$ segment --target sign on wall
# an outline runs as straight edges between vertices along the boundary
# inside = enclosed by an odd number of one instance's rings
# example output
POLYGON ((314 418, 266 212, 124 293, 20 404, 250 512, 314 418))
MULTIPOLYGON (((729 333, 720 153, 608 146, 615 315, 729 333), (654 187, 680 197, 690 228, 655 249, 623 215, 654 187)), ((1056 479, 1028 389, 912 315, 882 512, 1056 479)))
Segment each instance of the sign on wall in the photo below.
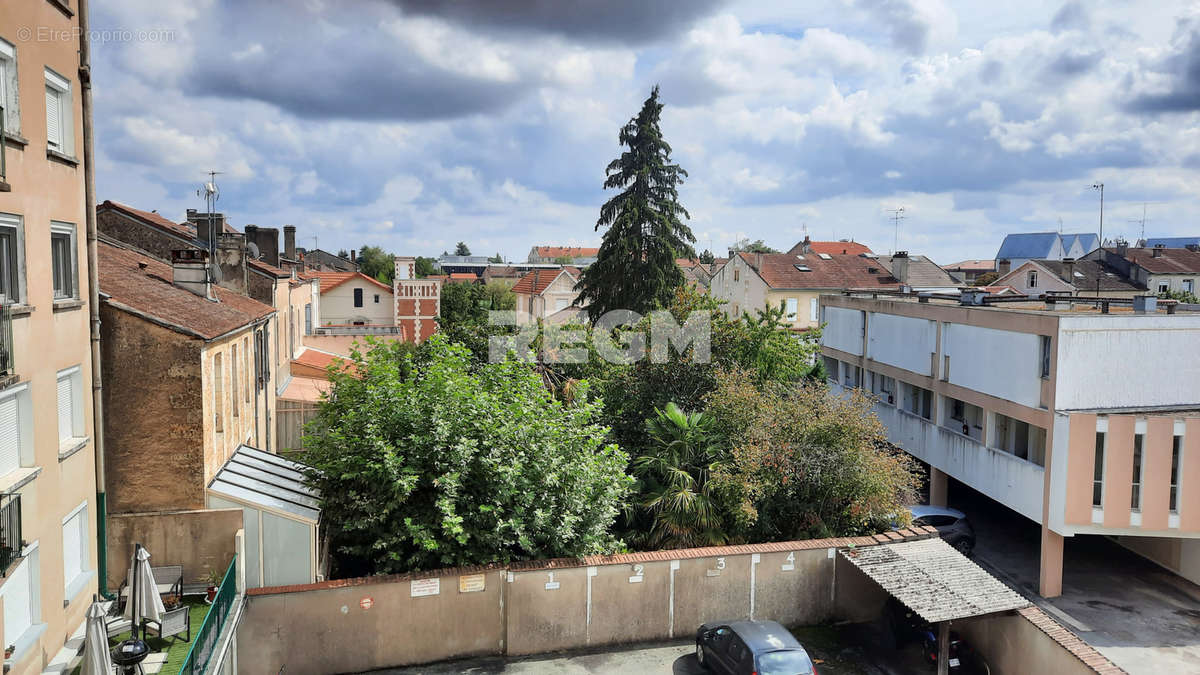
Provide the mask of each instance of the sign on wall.
POLYGON ((438 595, 440 592, 440 578, 433 578, 429 579, 415 579, 410 582, 410 597, 416 597, 438 595))
POLYGON ((486 575, 482 574, 460 575, 458 581, 459 593, 481 592, 485 590, 486 584, 486 575))

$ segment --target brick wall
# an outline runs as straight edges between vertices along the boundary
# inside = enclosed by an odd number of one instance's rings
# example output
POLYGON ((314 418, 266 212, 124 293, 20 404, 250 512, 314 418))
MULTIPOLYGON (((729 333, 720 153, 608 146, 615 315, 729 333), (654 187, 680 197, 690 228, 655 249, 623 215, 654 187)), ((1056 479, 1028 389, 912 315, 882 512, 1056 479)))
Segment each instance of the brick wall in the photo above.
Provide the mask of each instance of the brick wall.
POLYGON ((154 256, 167 261, 171 260, 171 251, 198 248, 194 243, 189 242, 182 238, 173 236, 153 227, 147 225, 119 212, 103 208, 98 208, 96 218, 99 232, 126 244, 147 252, 154 256))

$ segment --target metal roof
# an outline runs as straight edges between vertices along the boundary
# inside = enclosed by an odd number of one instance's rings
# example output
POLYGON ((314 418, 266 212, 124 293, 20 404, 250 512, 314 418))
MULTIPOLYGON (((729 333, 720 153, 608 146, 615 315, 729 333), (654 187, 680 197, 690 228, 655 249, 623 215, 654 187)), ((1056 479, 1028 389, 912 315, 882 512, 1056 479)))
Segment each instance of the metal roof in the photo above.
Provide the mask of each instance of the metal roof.
POLYGON ((208 490, 214 494, 252 505, 289 514, 306 521, 316 523, 319 519, 318 493, 304 483, 303 465, 242 444, 220 470, 209 485, 208 490))
POLYGON ((1185 236, 1181 237, 1166 237, 1148 238, 1145 243, 1145 248, 1152 248, 1158 245, 1162 245, 1167 248, 1183 248, 1189 245, 1200 245, 1200 237, 1192 236, 1185 236))
POLYGON ((930 623, 973 617, 1027 607, 1029 602, 940 539, 925 539, 842 550, 840 554, 874 580, 887 592, 930 623))

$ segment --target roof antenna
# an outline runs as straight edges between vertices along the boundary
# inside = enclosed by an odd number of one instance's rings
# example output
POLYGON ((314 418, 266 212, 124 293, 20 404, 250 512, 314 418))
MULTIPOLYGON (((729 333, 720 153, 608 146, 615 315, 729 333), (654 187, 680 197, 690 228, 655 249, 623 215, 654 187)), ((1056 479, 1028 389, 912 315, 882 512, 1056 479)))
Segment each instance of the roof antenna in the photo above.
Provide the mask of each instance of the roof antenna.
POLYGON ((888 211, 892 214, 891 218, 894 223, 894 247, 892 252, 893 256, 898 249, 898 235, 899 221, 905 218, 905 206, 901 206, 895 209, 889 209, 888 211))
POLYGON ((208 235, 209 251, 210 255, 215 254, 215 243, 214 220, 215 203, 219 198, 219 189, 216 183, 215 176, 223 173, 213 170, 208 171, 209 181, 205 182, 201 188, 197 190, 197 195, 204 198, 206 203, 209 237, 208 235))

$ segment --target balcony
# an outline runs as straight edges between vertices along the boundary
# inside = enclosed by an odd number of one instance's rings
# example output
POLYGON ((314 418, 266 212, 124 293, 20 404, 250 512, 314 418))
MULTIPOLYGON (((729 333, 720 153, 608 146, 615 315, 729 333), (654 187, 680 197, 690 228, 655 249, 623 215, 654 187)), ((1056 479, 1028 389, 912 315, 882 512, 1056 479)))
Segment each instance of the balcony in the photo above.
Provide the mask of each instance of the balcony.
POLYGON ((7 192, 12 190, 7 181, 6 150, 7 152, 6 117, 5 109, 0 105, 0 192, 7 192))
POLYGON ((7 386, 16 378, 15 371, 14 344, 12 326, 12 304, 2 304, 0 308, 0 388, 7 386))
POLYGON ((0 576, 5 576, 10 565, 20 557, 23 545, 21 521, 21 500, 19 494, 0 494, 0 576))
POLYGON ((331 336, 389 335, 403 335, 403 327, 392 325, 375 325, 365 324, 361 325, 347 324, 332 324, 313 328, 316 335, 331 336))

